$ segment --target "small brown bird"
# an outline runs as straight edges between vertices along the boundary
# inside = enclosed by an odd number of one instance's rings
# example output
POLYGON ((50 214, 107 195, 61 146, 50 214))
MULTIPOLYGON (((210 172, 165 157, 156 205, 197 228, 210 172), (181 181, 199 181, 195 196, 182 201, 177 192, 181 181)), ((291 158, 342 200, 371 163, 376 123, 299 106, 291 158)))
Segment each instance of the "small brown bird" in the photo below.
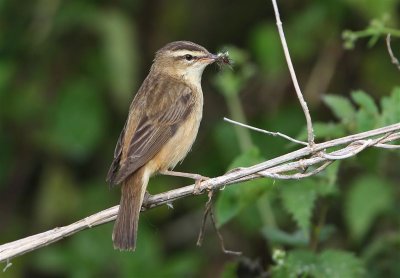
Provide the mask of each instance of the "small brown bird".
POLYGON ((201 85, 202 73, 206 66, 221 59, 221 55, 214 55, 208 52, 204 47, 188 41, 176 41, 168 44, 156 52, 155 59, 148 75, 141 86, 130 106, 128 118, 118 140, 114 154, 114 158, 107 176, 107 181, 114 185, 122 183, 120 206, 113 232, 113 237, 114 248, 122 250, 135 250, 139 217, 149 178, 157 173, 202 179, 200 175, 191 174, 169 171, 187 155, 197 135, 202 116, 203 104, 203 95, 201 85))

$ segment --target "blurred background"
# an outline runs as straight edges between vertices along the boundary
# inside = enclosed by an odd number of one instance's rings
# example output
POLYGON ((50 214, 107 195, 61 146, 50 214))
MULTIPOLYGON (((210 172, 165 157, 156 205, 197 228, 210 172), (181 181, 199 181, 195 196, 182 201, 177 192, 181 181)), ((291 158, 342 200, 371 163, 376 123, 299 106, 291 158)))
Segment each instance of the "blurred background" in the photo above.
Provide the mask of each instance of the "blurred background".
MULTIPOLYGON (((305 120, 294 92, 281 47, 270 1, 232 1, 134 0, 104 1, 54 0, 12 1, 2 0, 0 4, 0 244, 68 224, 119 203, 119 188, 108 189, 105 178, 117 139, 125 121, 130 102, 148 72, 155 51, 167 43, 176 40, 190 40, 204 46, 212 52, 228 50, 235 62, 232 70, 210 66, 202 77, 205 97, 204 116, 196 142, 183 164, 176 166, 177 171, 195 172, 210 177, 218 176, 235 166, 246 166, 284 154, 300 147, 282 139, 240 129, 222 120, 228 117, 265 129, 304 139, 305 120)), ((227 249, 244 252, 242 257, 226 255, 220 250, 218 238, 211 226, 207 226, 203 247, 196 247, 206 196, 189 197, 174 203, 174 210, 164 206, 142 213, 136 253, 123 253, 113 250, 111 236, 113 223, 80 232, 69 238, 12 260, 12 265, 1 277, 265 277, 356 277, 400 277, 400 176, 398 151, 369 149, 356 157, 334 164, 317 177, 299 181, 259 180, 229 187, 216 195, 214 209, 227 249)), ((298 78, 311 111, 318 142, 400 121, 400 72, 390 61, 384 38, 391 32, 393 53, 400 57, 399 0, 315 0, 311 1, 279 1, 281 16, 298 78)), ((157 177, 150 180, 151 194, 190 184, 190 180, 168 177, 157 177)))

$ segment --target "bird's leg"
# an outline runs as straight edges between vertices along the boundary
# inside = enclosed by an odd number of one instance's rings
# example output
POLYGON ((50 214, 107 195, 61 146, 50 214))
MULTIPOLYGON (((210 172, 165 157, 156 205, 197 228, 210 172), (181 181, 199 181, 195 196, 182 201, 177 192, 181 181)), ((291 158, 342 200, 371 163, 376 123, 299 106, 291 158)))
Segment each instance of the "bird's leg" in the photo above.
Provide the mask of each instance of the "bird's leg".
POLYGON ((173 171, 167 170, 165 170, 163 171, 158 172, 163 175, 175 176, 189 178, 194 180, 198 180, 198 179, 202 180, 206 180, 210 178, 198 174, 182 172, 173 171))
POLYGON ((195 183, 194 194, 199 194, 200 192, 200 190, 199 190, 201 182, 209 179, 209 177, 207 177, 197 174, 181 172, 165 170, 163 171, 158 172, 163 175, 175 176, 189 178, 195 180, 195 183))
POLYGON ((149 208, 147 205, 148 199, 154 195, 151 195, 146 189, 145 195, 144 193, 143 204, 142 203, 143 207, 141 210, 143 211, 149 208))

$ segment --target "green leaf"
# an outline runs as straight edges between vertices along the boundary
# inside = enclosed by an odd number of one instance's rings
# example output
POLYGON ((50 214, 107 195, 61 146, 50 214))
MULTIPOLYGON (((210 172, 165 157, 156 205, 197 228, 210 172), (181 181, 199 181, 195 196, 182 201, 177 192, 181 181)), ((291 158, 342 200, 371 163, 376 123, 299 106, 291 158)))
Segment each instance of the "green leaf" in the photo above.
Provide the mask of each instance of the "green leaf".
POLYGON ((340 161, 335 161, 335 162, 328 166, 324 171, 319 174, 317 179, 316 180, 317 184, 316 189, 318 195, 321 196, 329 196, 337 194, 338 191, 336 183, 340 166, 340 161))
POLYGON ((285 277, 286 278, 308 277, 325 278, 353 278, 362 277, 365 273, 365 269, 362 261, 350 253, 342 251, 330 250, 325 251, 320 254, 316 254, 308 250, 293 250, 288 253, 285 259, 285 256, 278 265, 273 268, 272 277, 277 278, 285 277))
POLYGON ((351 92, 351 96, 355 103, 357 104, 364 110, 374 117, 378 116, 378 108, 373 99, 373 98, 363 91, 359 90, 351 92))
POLYGON ((283 263, 274 268, 273 267, 272 276, 274 278, 287 278, 308 277, 314 277, 309 275, 316 272, 317 268, 317 259, 316 255, 312 252, 308 250, 293 250, 288 253, 286 258, 283 259, 283 263))
POLYGON ((357 131, 364 131, 369 130, 374 128, 378 125, 379 115, 378 108, 373 99, 369 95, 362 91, 353 91, 351 96, 355 103, 359 105, 360 107, 356 114, 357 131))
POLYGON ((358 110, 356 116, 356 127, 357 125, 356 131, 358 132, 367 131, 373 129, 377 126, 377 122, 367 111, 363 110, 358 110))
POLYGON ((351 235, 354 240, 359 241, 363 238, 370 228, 375 218, 390 208, 393 203, 393 194, 392 189, 389 184, 382 179, 375 176, 365 176, 355 181, 351 187, 345 199, 345 219, 351 235))
POLYGON ((303 231, 295 231, 297 232, 291 234, 274 227, 265 226, 262 230, 262 233, 269 242, 277 244, 282 244, 292 246, 302 247, 306 247, 308 245, 309 241, 308 234, 307 234, 303 231))
POLYGON ((299 227, 307 231, 309 230, 312 212, 317 195, 316 192, 316 184, 315 180, 311 179, 305 179, 303 180, 297 181, 294 183, 288 183, 282 186, 281 194, 283 205, 287 211, 291 214, 294 219, 299 227))
MULTIPOLYGON (((270 189, 272 182, 271 180, 263 179, 257 179, 250 181, 244 182, 237 185, 230 186, 221 191, 218 197, 215 208, 216 208, 216 214, 218 226, 222 226, 242 211, 246 207, 255 203, 255 201, 261 197, 263 193, 270 189)), ((260 156, 258 148, 253 147, 236 158, 228 169, 233 169, 239 167, 243 167, 250 166, 263 161, 262 157, 260 156)))
POLYGON ((225 224, 237 215, 241 211, 242 207, 240 200, 240 188, 242 187, 242 183, 238 185, 234 185, 227 188, 222 191, 219 195, 215 206, 217 222, 218 228, 225 224))
MULTIPOLYGON (((313 127, 316 138, 323 139, 330 139, 342 137, 346 135, 347 134, 346 129, 344 125, 340 123, 331 123, 319 122, 315 122, 314 124, 313 122, 313 127)), ((307 129, 305 126, 301 131, 296 137, 299 140, 306 141, 307 139, 307 129)))
POLYGON ((346 98, 341 96, 335 95, 327 95, 323 97, 323 99, 324 103, 329 107, 337 118, 343 123, 347 126, 354 122, 356 112, 350 101, 346 98))
POLYGON ((349 278, 364 277, 365 271, 364 265, 361 260, 356 257, 352 254, 348 252, 336 250, 326 250, 318 256, 318 269, 316 272, 315 277, 328 278, 349 278))
POLYGON ((326 139, 337 138, 344 136, 346 133, 345 129, 343 125, 332 123, 327 123, 317 122, 313 124, 314 131, 317 137, 326 139))
POLYGON ((382 119, 383 125, 387 125, 396 123, 400 122, 400 87, 395 87, 397 88, 394 88, 390 96, 382 98, 381 102, 382 110, 382 119))

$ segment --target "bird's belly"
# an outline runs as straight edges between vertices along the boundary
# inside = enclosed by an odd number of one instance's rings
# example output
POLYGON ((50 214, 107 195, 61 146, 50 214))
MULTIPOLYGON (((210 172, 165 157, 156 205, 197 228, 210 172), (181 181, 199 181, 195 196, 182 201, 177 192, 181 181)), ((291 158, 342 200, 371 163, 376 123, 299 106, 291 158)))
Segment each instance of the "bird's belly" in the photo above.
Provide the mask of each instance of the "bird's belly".
POLYGON ((155 157, 148 162, 154 172, 171 169, 174 168, 177 163, 184 159, 187 154, 190 150, 197 136, 198 131, 200 123, 202 116, 202 105, 196 109, 188 116, 186 121, 181 124, 178 128, 174 136, 169 140, 155 157))

